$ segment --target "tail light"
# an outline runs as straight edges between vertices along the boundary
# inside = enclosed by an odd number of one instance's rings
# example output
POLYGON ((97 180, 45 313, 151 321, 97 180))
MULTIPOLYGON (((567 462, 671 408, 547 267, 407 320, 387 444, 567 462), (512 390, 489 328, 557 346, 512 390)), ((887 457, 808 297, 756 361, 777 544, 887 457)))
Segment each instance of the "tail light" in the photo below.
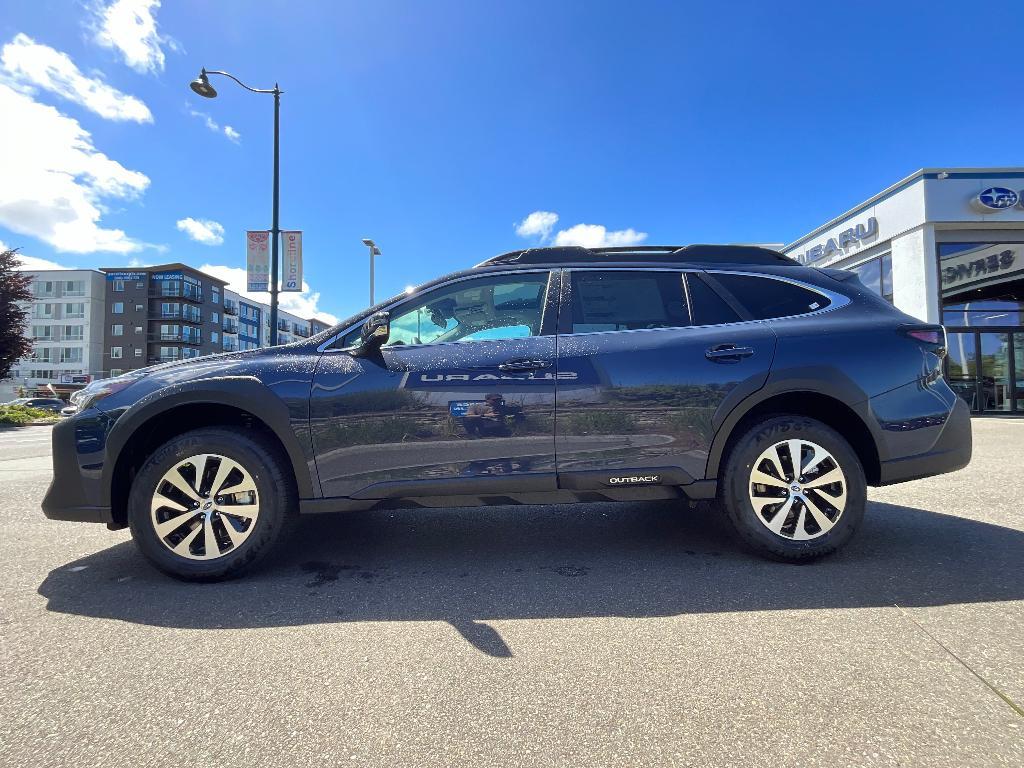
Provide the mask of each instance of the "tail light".
POLYGON ((929 347, 932 352, 941 358, 946 355, 947 347, 946 331, 942 325, 914 325, 912 326, 901 326, 900 331, 905 335, 929 347))

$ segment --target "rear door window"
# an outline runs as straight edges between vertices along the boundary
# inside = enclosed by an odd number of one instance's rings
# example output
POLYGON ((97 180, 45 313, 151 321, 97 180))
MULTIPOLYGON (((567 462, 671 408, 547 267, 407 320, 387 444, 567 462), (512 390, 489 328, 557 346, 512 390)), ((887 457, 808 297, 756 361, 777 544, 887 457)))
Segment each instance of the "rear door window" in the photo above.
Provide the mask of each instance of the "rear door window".
POLYGON ((725 273, 713 273, 713 279, 732 295, 741 306, 748 311, 754 319, 769 319, 806 314, 820 310, 828 306, 830 302, 824 295, 783 280, 757 276, 725 273))
POLYGON ((571 321, 566 331, 574 334, 631 330, 686 327, 691 324, 680 271, 629 271, 625 270, 591 271, 571 271, 571 321))
POLYGON ((701 326, 714 325, 738 322, 742 319, 734 309, 705 282, 699 275, 692 273, 687 273, 687 287, 694 324, 701 326))

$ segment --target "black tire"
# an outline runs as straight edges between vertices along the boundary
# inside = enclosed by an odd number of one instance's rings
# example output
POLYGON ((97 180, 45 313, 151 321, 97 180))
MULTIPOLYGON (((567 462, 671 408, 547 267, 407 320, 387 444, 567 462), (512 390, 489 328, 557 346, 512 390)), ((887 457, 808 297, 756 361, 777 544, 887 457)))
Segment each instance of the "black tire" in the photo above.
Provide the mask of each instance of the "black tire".
MULTIPOLYGON (((742 434, 732 447, 719 485, 721 501, 728 519, 744 544, 759 555, 789 562, 806 562, 831 554, 848 542, 862 522, 866 504, 866 483, 863 468, 856 453, 842 436, 830 427, 810 417, 781 414, 766 418, 754 424, 742 434), (816 444, 830 453, 845 478, 846 502, 831 528, 810 540, 797 540, 780 533, 774 533, 758 514, 751 499, 751 474, 758 457, 775 444, 789 439, 802 439, 816 444)), ((789 519, 794 531, 801 504, 797 501, 789 519)), ((766 517, 777 506, 765 507, 766 517)), ((789 493, 789 489, 779 489, 777 493, 789 493)), ((822 529, 813 522, 808 527, 822 529)), ((815 493, 814 499, 819 502, 821 497, 815 493)))
POLYGON ((133 481, 128 504, 128 522, 134 541, 142 553, 156 568, 173 577, 189 581, 216 581, 234 577, 252 568, 291 533, 297 518, 297 501, 293 480, 281 450, 274 442, 255 431, 229 427, 218 427, 194 430, 173 438, 161 446, 148 457, 133 481), (193 560, 174 553, 158 536, 151 515, 151 502, 162 477, 179 462, 198 454, 217 454, 237 462, 250 474, 258 494, 259 512, 245 541, 215 559, 193 560))

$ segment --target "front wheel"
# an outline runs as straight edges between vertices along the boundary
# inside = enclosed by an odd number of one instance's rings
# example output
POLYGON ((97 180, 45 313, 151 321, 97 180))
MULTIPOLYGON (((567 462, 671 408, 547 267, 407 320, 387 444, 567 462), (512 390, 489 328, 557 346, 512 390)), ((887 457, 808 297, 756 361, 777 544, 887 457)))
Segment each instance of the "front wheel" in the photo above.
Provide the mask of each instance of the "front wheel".
POLYGON ((149 561, 166 574, 190 581, 213 581, 236 576, 263 558, 289 531, 296 517, 295 493, 280 451, 268 440, 254 431, 223 427, 195 430, 171 439, 148 457, 134 480, 129 497, 128 520, 133 539, 149 561))
POLYGON ((860 461, 848 442, 832 428, 812 418, 792 415, 780 415, 767 418, 753 425, 736 442, 729 457, 721 484, 721 495, 727 516, 744 543, 761 555, 793 562, 808 561, 834 552, 851 538, 862 520, 866 504, 866 482, 860 461))

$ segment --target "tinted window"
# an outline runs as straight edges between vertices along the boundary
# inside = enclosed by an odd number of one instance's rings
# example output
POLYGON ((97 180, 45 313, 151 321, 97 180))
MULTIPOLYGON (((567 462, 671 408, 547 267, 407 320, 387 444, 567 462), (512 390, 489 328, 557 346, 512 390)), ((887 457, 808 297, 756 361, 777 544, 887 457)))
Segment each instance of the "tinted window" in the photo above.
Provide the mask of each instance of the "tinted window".
POLYGON ((784 281, 763 277, 720 273, 713 276, 755 319, 765 319, 804 314, 822 309, 830 303, 828 299, 818 293, 784 281))
POLYGON ((736 322, 742 318, 709 286, 695 274, 687 274, 687 285, 691 309, 695 325, 712 325, 736 322))
POLYGON ((691 325, 684 295, 681 272, 665 271, 633 272, 623 271, 578 271, 572 273, 571 298, 571 332, 577 333, 681 327, 691 325))
MULTIPOLYGON (((464 280, 440 287, 412 299, 391 310, 389 346, 413 345, 461 341, 467 342, 540 336, 549 272, 539 272, 464 280)), ((360 327, 345 335, 335 346, 343 347, 355 345, 359 341, 360 327)))

